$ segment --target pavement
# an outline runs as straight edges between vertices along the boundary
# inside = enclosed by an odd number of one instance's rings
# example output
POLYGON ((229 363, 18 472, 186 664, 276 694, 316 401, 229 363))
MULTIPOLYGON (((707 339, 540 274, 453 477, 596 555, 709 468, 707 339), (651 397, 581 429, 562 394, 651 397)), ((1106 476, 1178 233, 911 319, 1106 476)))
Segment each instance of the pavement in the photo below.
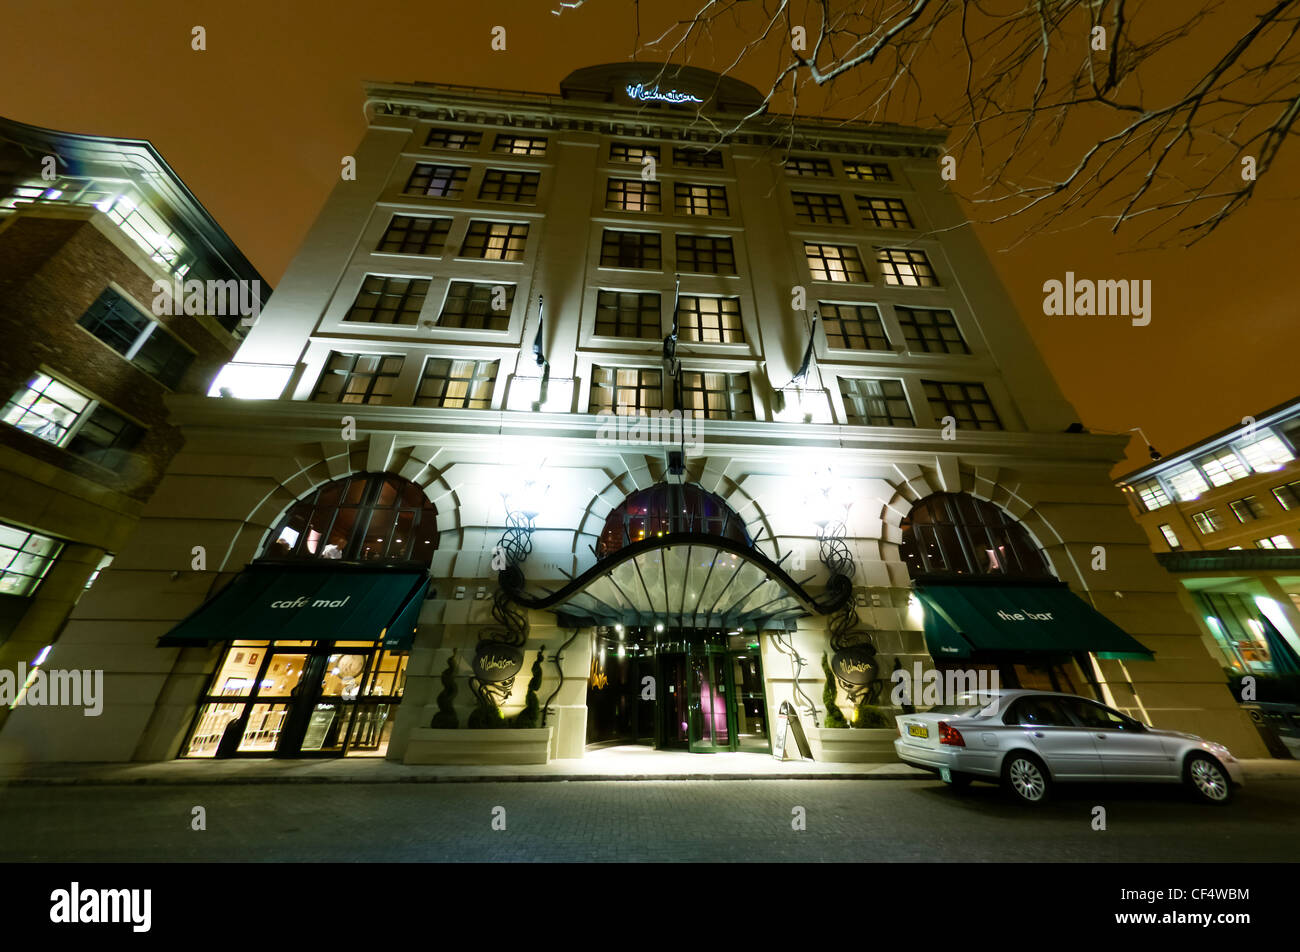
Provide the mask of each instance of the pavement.
MULTIPOLYGON (((554 760, 544 765, 410 766, 380 758, 179 760, 145 763, 90 763, 0 764, 0 786, 123 785, 151 784, 178 785, 312 783, 437 783, 660 780, 664 781, 807 780, 923 780, 933 776, 899 762, 880 764, 844 764, 798 760, 778 761, 766 754, 739 752, 696 754, 629 745, 590 750, 583 758, 554 760)), ((1241 760, 1248 783, 1260 780, 1300 780, 1300 760, 1241 760)))

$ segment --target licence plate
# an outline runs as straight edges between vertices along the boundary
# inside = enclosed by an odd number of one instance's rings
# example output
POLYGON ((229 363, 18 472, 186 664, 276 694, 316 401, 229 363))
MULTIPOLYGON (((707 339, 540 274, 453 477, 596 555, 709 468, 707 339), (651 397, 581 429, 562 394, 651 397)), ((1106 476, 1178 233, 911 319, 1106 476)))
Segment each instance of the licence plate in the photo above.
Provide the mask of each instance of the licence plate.
POLYGON ((928 738, 929 734, 928 730, 928 726, 920 724, 908 724, 908 732, 909 736, 924 738, 928 738))

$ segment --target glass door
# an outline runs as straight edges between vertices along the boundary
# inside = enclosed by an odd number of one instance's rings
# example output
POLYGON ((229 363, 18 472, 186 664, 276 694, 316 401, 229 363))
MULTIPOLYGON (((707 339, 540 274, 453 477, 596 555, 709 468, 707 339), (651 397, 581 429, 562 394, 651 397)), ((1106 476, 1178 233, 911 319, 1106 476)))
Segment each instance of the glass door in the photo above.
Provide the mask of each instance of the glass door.
POLYGON ((692 644, 688 652, 687 662, 688 702, 690 733, 689 749, 693 752, 715 752, 735 749, 735 735, 733 718, 729 710, 730 690, 727 652, 723 647, 707 644, 692 644))

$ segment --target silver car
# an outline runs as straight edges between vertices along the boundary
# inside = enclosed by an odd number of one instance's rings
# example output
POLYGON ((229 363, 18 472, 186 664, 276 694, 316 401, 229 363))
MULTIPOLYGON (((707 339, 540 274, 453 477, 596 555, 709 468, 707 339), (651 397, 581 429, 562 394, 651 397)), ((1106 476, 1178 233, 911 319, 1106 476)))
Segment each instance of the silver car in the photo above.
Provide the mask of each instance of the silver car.
POLYGON ((1155 729, 1092 700, 1062 693, 1014 689, 959 696, 954 704, 936 707, 924 713, 897 716, 899 736, 894 745, 899 758, 906 763, 938 773, 945 782, 962 786, 977 778, 1003 784, 1022 804, 1037 804, 1047 799, 1055 782, 1101 781, 1182 783, 1202 801, 1225 804, 1243 781, 1241 766, 1226 747, 1187 733, 1155 729))

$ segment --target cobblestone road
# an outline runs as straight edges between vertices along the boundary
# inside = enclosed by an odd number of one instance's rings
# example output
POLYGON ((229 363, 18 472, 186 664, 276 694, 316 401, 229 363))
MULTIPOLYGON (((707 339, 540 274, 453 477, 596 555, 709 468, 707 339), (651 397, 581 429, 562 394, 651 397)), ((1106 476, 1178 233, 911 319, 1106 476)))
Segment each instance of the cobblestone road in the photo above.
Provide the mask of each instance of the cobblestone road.
POLYGON ((1045 808, 1027 811, 1008 802, 994 787, 976 785, 963 794, 930 781, 799 781, 225 785, 185 786, 15 786, 0 791, 0 860, 5 861, 560 861, 1095 861, 1293 861, 1300 852, 1300 782, 1282 780, 1253 783, 1226 809, 1191 803, 1175 788, 1102 788, 1065 790, 1045 808), (191 831, 191 809, 206 808, 207 831, 191 831), (1093 806, 1107 807, 1107 830, 1091 829, 1093 806), (492 830, 494 807, 504 807, 506 830, 492 830), (806 810, 806 830, 792 830, 795 807, 806 810))

